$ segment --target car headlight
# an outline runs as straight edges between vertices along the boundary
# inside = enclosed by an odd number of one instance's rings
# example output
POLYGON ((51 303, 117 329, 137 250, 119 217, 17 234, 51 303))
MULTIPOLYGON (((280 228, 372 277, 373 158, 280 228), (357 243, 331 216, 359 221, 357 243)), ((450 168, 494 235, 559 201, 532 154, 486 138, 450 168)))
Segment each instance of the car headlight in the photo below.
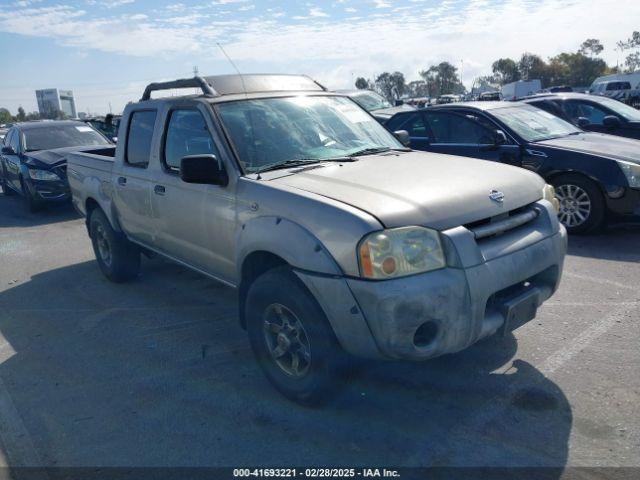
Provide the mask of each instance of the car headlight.
POLYGON ((59 176, 52 172, 44 170, 28 169, 29 175, 32 179, 36 180, 45 181, 57 181, 61 180, 59 176))
POLYGON ((384 279, 395 278, 430 271, 446 267, 446 263, 439 235, 437 231, 421 227, 402 227, 404 228, 391 229, 372 233, 363 238, 358 247, 358 254, 361 277, 373 279, 384 279))
POLYGON ((556 197, 555 189, 552 185, 546 184, 543 189, 543 199, 551 202, 556 212, 559 213, 560 207, 559 201, 556 197))
POLYGON ((621 161, 616 161, 622 170, 626 177, 628 181, 631 188, 640 188, 640 165, 630 163, 621 161))

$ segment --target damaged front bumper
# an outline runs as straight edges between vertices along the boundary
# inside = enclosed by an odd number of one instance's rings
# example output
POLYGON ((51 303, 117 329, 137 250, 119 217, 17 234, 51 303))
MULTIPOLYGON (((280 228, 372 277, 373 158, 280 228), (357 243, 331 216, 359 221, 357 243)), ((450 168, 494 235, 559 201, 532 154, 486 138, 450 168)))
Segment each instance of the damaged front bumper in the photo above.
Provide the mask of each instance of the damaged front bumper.
POLYGON ((500 330, 512 330, 532 319, 538 307, 556 291, 560 280, 567 244, 566 231, 559 223, 549 203, 538 204, 541 213, 536 220, 525 226, 497 237, 476 241, 470 231, 463 227, 441 232, 448 248, 449 267, 423 274, 385 281, 373 281, 353 278, 321 277, 302 272, 296 272, 320 302, 341 344, 347 351, 360 356, 419 360, 459 351, 500 330))

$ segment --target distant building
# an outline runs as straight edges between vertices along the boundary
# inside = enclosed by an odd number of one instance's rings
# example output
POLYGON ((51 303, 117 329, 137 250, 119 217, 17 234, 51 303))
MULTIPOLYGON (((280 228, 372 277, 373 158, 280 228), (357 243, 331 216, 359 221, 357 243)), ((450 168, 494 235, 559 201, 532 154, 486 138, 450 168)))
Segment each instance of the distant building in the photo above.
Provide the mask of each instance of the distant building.
POLYGON ((44 118, 55 118, 58 112, 62 112, 67 116, 71 118, 76 118, 77 116, 75 101, 73 93, 71 90, 45 89, 35 91, 40 115, 44 118))

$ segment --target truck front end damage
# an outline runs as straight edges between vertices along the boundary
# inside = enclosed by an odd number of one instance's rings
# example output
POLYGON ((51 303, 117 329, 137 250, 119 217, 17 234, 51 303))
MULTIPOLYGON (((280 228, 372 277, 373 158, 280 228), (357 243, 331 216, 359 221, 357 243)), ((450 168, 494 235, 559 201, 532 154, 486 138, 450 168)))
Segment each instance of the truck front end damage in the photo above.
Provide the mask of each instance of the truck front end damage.
POLYGON ((459 351, 494 333, 511 331, 534 318, 538 307, 556 291, 560 280, 567 243, 566 231, 558 222, 551 203, 541 200, 509 216, 463 226, 440 232, 447 258, 447 267, 431 272, 382 281, 375 281, 356 278, 320 278, 299 271, 299 276, 315 294, 327 314, 339 340, 346 350, 361 356, 421 360, 459 351), (363 338, 363 332, 368 332, 369 338, 363 338))

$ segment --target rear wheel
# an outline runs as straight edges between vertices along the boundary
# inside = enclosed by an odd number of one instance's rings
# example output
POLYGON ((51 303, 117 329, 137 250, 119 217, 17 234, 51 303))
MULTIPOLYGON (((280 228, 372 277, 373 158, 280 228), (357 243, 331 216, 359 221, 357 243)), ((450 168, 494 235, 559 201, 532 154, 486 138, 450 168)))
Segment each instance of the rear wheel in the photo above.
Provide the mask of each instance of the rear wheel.
POLYGON ((558 217, 560 222, 567 228, 568 232, 578 234, 592 232, 603 225, 606 207, 603 196, 596 184, 581 175, 572 174, 559 177, 554 179, 553 183, 560 206, 558 217))
POLYGON ((252 349, 261 368, 271 383, 286 397, 296 402, 307 405, 317 405, 326 402, 335 390, 338 379, 346 372, 349 361, 347 355, 341 348, 322 310, 314 299, 288 267, 278 267, 261 275, 250 287, 246 298, 247 328, 252 349))
POLYGON ((89 222, 90 228, 90 236, 97 261, 101 270, 106 277, 113 282, 120 283, 133 279, 138 275, 140 266, 140 255, 139 248, 126 239, 124 235, 114 230, 103 212, 99 209, 95 209, 91 214, 89 222))

